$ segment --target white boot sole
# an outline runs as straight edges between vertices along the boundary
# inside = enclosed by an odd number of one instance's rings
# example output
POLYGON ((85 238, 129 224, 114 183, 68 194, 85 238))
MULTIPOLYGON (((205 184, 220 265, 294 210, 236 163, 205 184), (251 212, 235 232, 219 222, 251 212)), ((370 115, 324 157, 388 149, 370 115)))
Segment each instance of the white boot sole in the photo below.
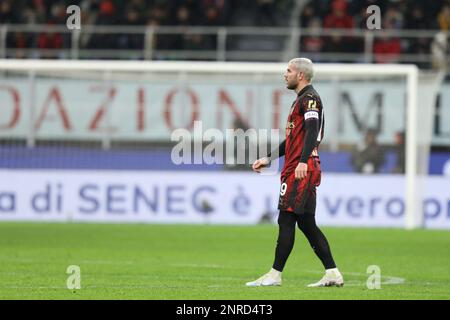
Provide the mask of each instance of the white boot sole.
POLYGON ((313 288, 324 287, 343 287, 344 285, 344 283, 342 283, 330 282, 325 284, 319 285, 308 285, 307 287, 313 288))
POLYGON ((252 283, 246 283, 246 286, 251 287, 267 286, 281 286, 281 283, 264 284, 260 283, 262 284, 252 283))

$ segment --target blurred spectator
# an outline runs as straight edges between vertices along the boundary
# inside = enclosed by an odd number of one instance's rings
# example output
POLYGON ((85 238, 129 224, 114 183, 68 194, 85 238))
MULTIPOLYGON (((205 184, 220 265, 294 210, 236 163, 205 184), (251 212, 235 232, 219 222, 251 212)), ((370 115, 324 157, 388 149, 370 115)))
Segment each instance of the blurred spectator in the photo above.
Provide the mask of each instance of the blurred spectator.
MULTIPOLYGON (((249 138, 245 138, 245 140, 241 141, 237 139, 233 142, 234 146, 234 150, 232 155, 226 154, 227 159, 225 161, 225 167, 230 170, 248 170, 250 163, 257 159, 250 159, 250 146, 252 143, 249 138), (245 163, 238 163, 244 155, 245 163)), ((232 125, 232 129, 235 131, 242 130, 242 133, 244 133, 251 128, 242 118, 237 116, 233 121, 232 125)), ((239 134, 238 132, 234 134, 239 134)))
POLYGON ((369 16, 369 15, 367 12, 367 7, 361 7, 354 17, 355 27, 361 29, 367 29, 367 20, 369 16))
POLYGON ((102 0, 99 6, 99 10, 97 19, 96 24, 104 25, 108 25, 115 24, 119 21, 118 17, 116 14, 116 8, 113 1, 111 0, 102 0))
POLYGON ((169 11, 167 7, 168 6, 160 5, 152 5, 147 11, 147 16, 148 18, 147 23, 155 26, 158 25, 164 25, 168 24, 169 16, 169 11))
POLYGON ((215 21, 215 25, 225 26, 226 25, 230 25, 230 3, 233 1, 227 0, 203 0, 203 7, 206 13, 206 19, 210 21, 215 21), (209 9, 215 9, 214 12, 209 9))
POLYGON ((395 6, 390 6, 386 11, 383 16, 384 28, 387 29, 392 29, 399 30, 403 28, 404 24, 404 18, 402 12, 395 6))
POLYGON ((429 38, 425 37, 420 37, 410 41, 409 53, 414 54, 416 54, 417 64, 419 68, 429 68, 431 62, 429 58, 430 51, 431 47, 431 42, 429 38))
MULTIPOLYGON (((334 0, 332 3, 332 12, 326 16, 324 22, 323 27, 327 29, 352 29, 354 26, 354 22, 353 17, 348 14, 347 9, 348 5, 345 0, 334 0)), ((328 52, 350 52, 354 51, 355 47, 354 39, 348 36, 344 37, 337 34, 325 39, 326 43, 325 50, 328 52)))
MULTIPOLYGON (((137 50, 138 49, 143 49, 143 45, 144 37, 142 34, 131 33, 129 34, 123 34, 119 35, 119 44, 120 48, 125 49, 137 50)), ((130 6, 127 10, 125 14, 125 25, 130 26, 138 26, 143 24, 139 11, 134 7, 130 6)))
POLYGON ((186 26, 195 25, 195 23, 188 8, 186 6, 182 6, 178 8, 176 12, 175 25, 186 26))
POLYGON ((140 24, 144 23, 143 22, 143 17, 140 15, 144 15, 146 10, 147 5, 145 0, 131 0, 133 1, 128 1, 128 3, 125 11, 127 12, 131 10, 138 12, 140 24))
POLYGON ((348 14, 347 9, 347 2, 344 0, 334 0, 332 3, 332 13, 328 14, 324 21, 324 28, 344 28, 349 29, 354 27, 354 22, 353 17, 348 14))
MULTIPOLYGON (((404 19, 403 15, 396 5, 392 5, 387 8, 385 14, 383 15, 382 26, 382 36, 375 39, 374 44, 374 57, 376 63, 398 63, 400 60, 400 56, 402 52, 402 43, 400 39, 401 38, 389 36, 387 31, 392 30, 398 30, 404 28, 404 19)), ((409 48, 410 51, 416 49, 415 45, 419 45, 411 41, 411 44, 409 48)))
POLYGON ((408 29, 426 29, 429 27, 429 23, 426 18, 424 13, 425 11, 420 4, 416 3, 415 2, 407 17, 406 18, 406 22, 405 27, 408 29))
POLYGON ((438 15, 438 22, 439 28, 443 31, 448 31, 450 27, 450 6, 449 4, 445 4, 447 5, 444 5, 438 15))
POLYGON ((256 14, 255 21, 255 25, 260 26, 273 26, 276 24, 275 17, 276 12, 275 7, 275 1, 273 0, 256 0, 256 6, 255 10, 256 14))
POLYGON ((444 69, 446 68, 448 63, 447 54, 448 49, 447 32, 439 32, 434 38, 432 43, 431 45, 432 63, 432 67, 435 69, 444 69))
POLYGON ((58 2, 57 3, 53 3, 51 7, 50 8, 50 14, 49 18, 47 22, 56 25, 64 25, 66 22, 66 6, 64 3, 58 2))
POLYGON ((305 52, 312 53, 311 57, 314 61, 318 62, 318 57, 314 57, 314 53, 318 54, 323 51, 324 45, 325 45, 323 37, 321 37, 319 33, 322 25, 321 20, 317 18, 313 18, 315 19, 310 20, 307 26, 309 28, 313 31, 312 35, 303 38, 303 42, 301 47, 301 51, 305 52))
POLYGON ((36 12, 36 19, 37 23, 42 24, 44 24, 50 22, 50 20, 48 16, 48 11, 46 5, 44 1, 36 1, 32 4, 34 5, 34 9, 36 12))
POLYGON ((56 32, 45 32, 47 33, 43 33, 39 34, 37 42, 37 46, 39 49, 43 49, 42 54, 40 58, 57 58, 58 54, 59 53, 55 50, 58 49, 62 49, 63 47, 63 39, 62 35, 56 32))
POLYGON ((401 51, 401 46, 400 39, 392 37, 390 37, 386 34, 385 34, 375 40, 374 46, 375 62, 378 63, 393 63, 398 62, 400 57, 401 51))
MULTIPOLYGON (((188 50, 194 50, 198 47, 202 40, 202 36, 194 35, 186 33, 185 34, 170 36, 172 42, 169 49, 188 50)), ((181 6, 177 9, 175 18, 176 20, 176 25, 181 26, 191 26, 195 24, 192 16, 190 11, 187 6, 181 6)))
POLYGON ((393 173, 405 173, 405 133, 403 132, 397 132, 395 136, 395 146, 396 162, 395 166, 393 170, 393 173))
MULTIPOLYGON (((420 37, 422 38, 411 38, 404 41, 407 43, 407 52, 411 54, 418 54, 417 59, 421 61, 416 62, 420 68, 428 67, 429 63, 429 58, 427 58, 430 52, 430 45, 431 41, 427 38, 420 37)), ((433 24, 426 18, 426 10, 424 10, 423 6, 417 3, 414 3, 412 9, 410 10, 406 20, 405 27, 408 29, 425 29, 429 28, 433 24)))
POLYGON ((4 1, 0 2, 0 23, 15 23, 18 21, 15 19, 15 15, 13 12, 12 5, 11 1, 4 1))
POLYGON ((310 24, 311 26, 312 20, 321 21, 317 14, 315 10, 315 8, 311 3, 305 6, 301 15, 300 24, 300 26, 304 28, 309 27, 310 24))
POLYGON ((205 7, 206 14, 205 21, 204 25, 209 26, 218 26, 223 24, 222 21, 220 13, 218 8, 214 6, 210 6, 206 8, 205 7))
POLYGON ((31 8, 30 7, 26 7, 23 11, 23 12, 20 18, 20 23, 25 24, 36 24, 37 22, 37 12, 31 8))
POLYGON ((38 48, 45 49, 58 49, 62 48, 62 38, 60 34, 51 32, 46 32, 48 33, 42 33, 39 35, 38 42, 38 48))
POLYGON ((368 129, 366 133, 364 141, 364 145, 355 152, 352 157, 352 164, 355 170, 360 173, 368 173, 366 174, 378 173, 385 160, 384 152, 380 146, 377 141, 377 134, 376 130, 372 129, 368 129))
POLYGON ((13 48, 15 49, 14 53, 11 57, 18 59, 25 58, 26 54, 25 50, 30 47, 30 39, 25 33, 21 32, 15 32, 17 33, 12 33, 8 35, 7 40, 7 47, 9 48, 13 48))

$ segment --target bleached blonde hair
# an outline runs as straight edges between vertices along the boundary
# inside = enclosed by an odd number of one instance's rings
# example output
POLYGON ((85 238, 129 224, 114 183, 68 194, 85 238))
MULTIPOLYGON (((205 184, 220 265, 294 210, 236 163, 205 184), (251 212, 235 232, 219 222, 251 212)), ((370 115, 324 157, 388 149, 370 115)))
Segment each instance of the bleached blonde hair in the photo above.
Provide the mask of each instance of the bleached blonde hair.
POLYGON ((289 64, 293 64, 297 70, 297 71, 302 72, 304 73, 306 80, 310 81, 312 80, 314 76, 314 72, 313 63, 310 59, 306 58, 295 58, 291 60, 290 59, 289 64))

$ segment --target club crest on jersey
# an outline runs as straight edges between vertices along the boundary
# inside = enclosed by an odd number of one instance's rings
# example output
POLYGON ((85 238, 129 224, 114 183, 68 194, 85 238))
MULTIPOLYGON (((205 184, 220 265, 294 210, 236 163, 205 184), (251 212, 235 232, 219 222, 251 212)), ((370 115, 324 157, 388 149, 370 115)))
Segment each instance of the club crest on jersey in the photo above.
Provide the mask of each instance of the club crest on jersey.
POLYGON ((288 120, 286 127, 286 136, 289 136, 291 132, 291 130, 295 128, 295 126, 294 122, 289 122, 288 120))

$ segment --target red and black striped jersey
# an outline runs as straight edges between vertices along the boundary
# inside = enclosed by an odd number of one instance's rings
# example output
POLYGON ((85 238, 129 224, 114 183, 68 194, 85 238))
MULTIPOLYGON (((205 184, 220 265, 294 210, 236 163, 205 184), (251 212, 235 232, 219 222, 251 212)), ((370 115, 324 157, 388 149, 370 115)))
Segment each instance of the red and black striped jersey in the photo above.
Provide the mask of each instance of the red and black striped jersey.
POLYGON ((308 85, 299 92, 297 98, 291 107, 286 126, 285 157, 284 166, 281 173, 282 180, 293 172, 302 158, 305 163, 310 156, 318 156, 317 149, 324 136, 324 118, 322 102, 319 95, 312 85, 308 85), (315 127, 319 129, 314 132, 312 153, 308 154, 304 154, 305 150, 305 141, 310 127, 315 127), (316 126, 310 126, 307 124, 313 124, 316 126))

